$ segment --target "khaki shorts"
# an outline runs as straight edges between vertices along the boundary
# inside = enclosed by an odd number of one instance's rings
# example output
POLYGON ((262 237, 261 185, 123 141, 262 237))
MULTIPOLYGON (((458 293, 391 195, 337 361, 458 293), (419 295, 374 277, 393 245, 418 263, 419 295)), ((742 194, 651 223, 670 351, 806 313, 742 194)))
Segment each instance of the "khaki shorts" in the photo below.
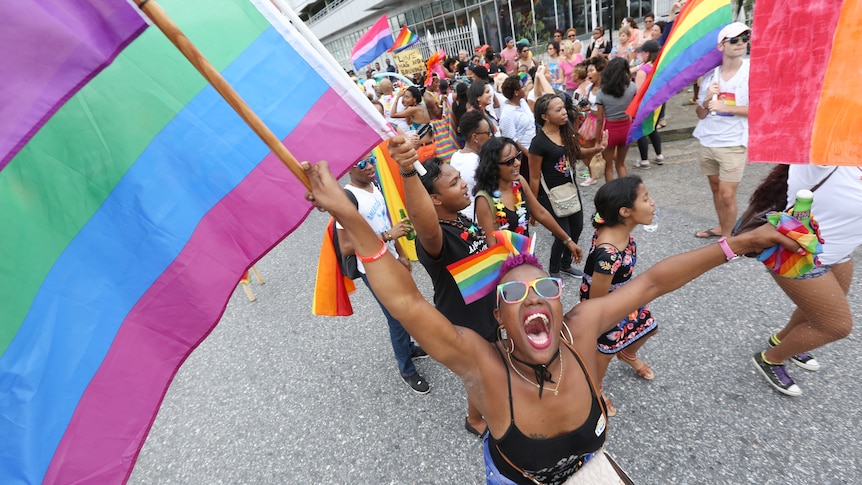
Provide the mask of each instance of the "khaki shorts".
POLYGON ((702 175, 713 176, 718 175, 720 181, 739 183, 742 179, 745 166, 747 159, 747 148, 743 146, 725 147, 705 147, 701 145, 699 149, 700 166, 702 175))

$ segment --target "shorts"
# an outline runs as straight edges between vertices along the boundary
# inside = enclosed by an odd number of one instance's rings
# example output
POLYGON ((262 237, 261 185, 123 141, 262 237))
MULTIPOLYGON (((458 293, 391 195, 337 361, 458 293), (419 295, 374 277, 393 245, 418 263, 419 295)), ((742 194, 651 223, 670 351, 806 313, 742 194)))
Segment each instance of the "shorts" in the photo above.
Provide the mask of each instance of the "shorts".
POLYGON ((614 120, 606 120, 605 122, 604 129, 608 131, 608 148, 626 145, 627 137, 631 123, 631 118, 624 118, 626 119, 614 120))
POLYGON ((796 277, 791 279, 799 280, 812 279, 817 278, 823 276, 831 270, 832 266, 840 264, 847 262, 850 258, 849 254, 848 256, 832 264, 823 264, 816 266, 805 274, 796 277))
POLYGON ((747 158, 747 147, 743 146, 725 147, 706 147, 701 145, 699 149, 699 154, 701 173, 708 176, 714 176, 718 175, 720 181, 737 183, 741 182, 747 158))

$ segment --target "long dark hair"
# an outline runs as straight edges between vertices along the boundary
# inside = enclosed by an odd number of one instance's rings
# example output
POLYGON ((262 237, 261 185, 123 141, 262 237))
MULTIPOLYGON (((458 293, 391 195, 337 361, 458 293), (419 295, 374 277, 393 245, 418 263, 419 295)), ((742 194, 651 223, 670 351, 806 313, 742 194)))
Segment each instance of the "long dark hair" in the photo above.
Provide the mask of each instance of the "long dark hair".
POLYGON ((631 81, 631 75, 629 69, 629 62, 624 58, 620 57, 616 57, 609 62, 607 66, 602 72, 601 88, 603 92, 616 98, 622 97, 631 81))
POLYGON ((638 190, 643 181, 639 176, 634 175, 630 175, 609 181, 598 190, 595 196, 594 201, 596 213, 600 215, 601 222, 598 222, 596 217, 593 217, 592 223, 595 228, 603 227, 611 227, 624 223, 623 217, 619 215, 619 210, 624 207, 629 208, 633 208, 637 197, 638 190))
POLYGON ((485 82, 481 80, 477 80, 471 83, 467 91, 467 98, 468 104, 472 106, 477 109, 480 108, 478 104, 478 98, 484 95, 486 86, 485 82))
POLYGON ((457 83, 455 87, 455 99, 452 105, 452 112, 456 126, 459 124, 461 116, 466 112, 467 106, 467 95, 468 85, 465 83, 457 83))
POLYGON ((786 208, 788 204, 787 195, 789 165, 783 164, 777 164, 761 183, 753 193, 749 201, 749 207, 746 211, 751 211, 760 212, 768 210, 782 210, 786 208))
POLYGON ((492 193, 498 189, 499 185, 500 163, 503 151, 508 144, 518 149, 513 139, 505 137, 492 137, 482 146, 479 156, 479 163, 476 169, 475 176, 475 185, 472 192, 473 197, 482 190, 492 193))
MULTIPOLYGON (((571 116, 566 124, 560 127, 560 133, 566 156, 573 170, 575 165, 575 161, 581 158, 580 153, 580 147, 577 141, 578 134, 572 122, 571 116)), ((544 127, 545 121, 541 116, 547 112, 548 104, 555 98, 560 99, 565 104, 567 100, 555 94, 545 94, 536 101, 534 108, 535 119, 537 124, 544 127)))

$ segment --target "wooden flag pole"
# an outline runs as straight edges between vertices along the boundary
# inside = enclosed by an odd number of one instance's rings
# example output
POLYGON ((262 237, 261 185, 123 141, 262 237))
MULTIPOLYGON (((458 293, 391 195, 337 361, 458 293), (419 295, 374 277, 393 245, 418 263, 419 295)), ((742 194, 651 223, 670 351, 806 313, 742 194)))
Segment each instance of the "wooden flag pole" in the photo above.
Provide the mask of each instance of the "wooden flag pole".
POLYGON ((310 191, 310 183, 299 163, 277 137, 263 122, 234 89, 185 35, 155 0, 144 0, 137 3, 139 7, 215 89, 300 181, 310 191))

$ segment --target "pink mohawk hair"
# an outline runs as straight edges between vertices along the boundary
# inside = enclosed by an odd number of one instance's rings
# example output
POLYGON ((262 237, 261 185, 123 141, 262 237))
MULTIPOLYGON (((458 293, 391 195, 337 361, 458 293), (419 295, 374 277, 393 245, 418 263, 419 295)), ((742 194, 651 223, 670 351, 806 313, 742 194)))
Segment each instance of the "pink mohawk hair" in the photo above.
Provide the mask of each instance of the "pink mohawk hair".
POLYGON ((498 285, 506 273, 515 268, 525 264, 534 266, 544 271, 544 269, 538 259, 533 254, 527 253, 522 253, 509 256, 501 265, 499 271, 499 276, 495 284, 498 285))

